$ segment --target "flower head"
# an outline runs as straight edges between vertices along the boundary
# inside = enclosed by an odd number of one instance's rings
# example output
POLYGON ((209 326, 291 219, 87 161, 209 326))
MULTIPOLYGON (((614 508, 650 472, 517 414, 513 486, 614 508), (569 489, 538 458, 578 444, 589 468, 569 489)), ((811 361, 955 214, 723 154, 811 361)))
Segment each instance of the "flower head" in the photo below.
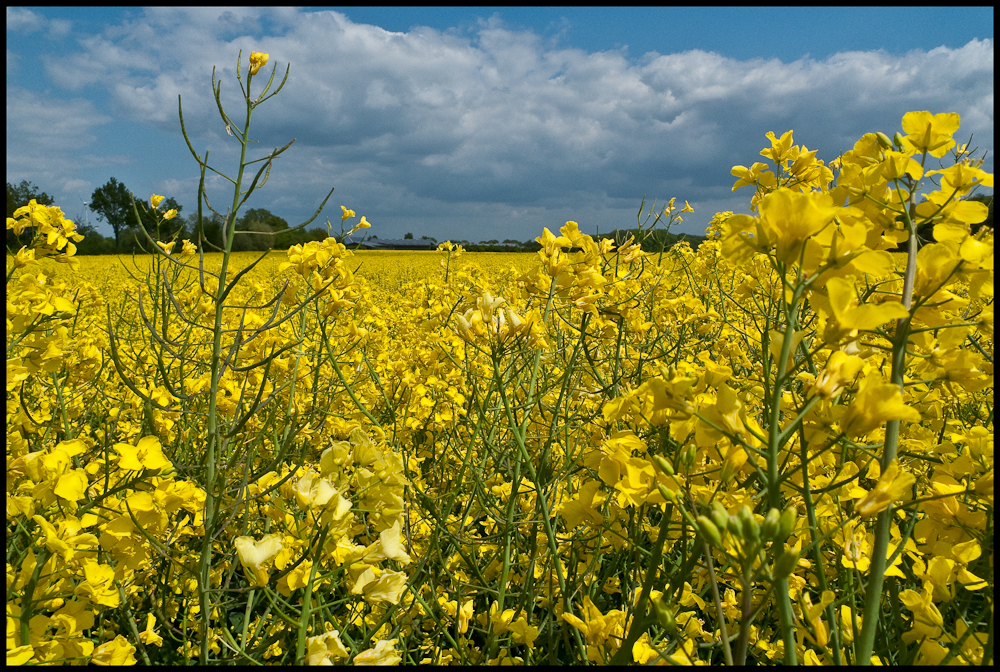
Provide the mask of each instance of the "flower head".
POLYGON ((282 548, 282 541, 280 535, 270 533, 259 541, 247 536, 237 537, 234 542, 240 561, 246 572, 248 577, 253 579, 258 588, 268 584, 268 571, 262 566, 273 559, 282 548))
POLYGON ((256 75, 260 69, 262 67, 268 62, 269 54, 260 52, 252 52, 250 56, 249 71, 249 75, 256 75))
POLYGON ((956 113, 944 113, 933 115, 927 111, 915 111, 906 113, 902 119, 902 128, 908 135, 903 137, 904 147, 914 152, 927 153, 935 157, 941 157, 956 145, 952 135, 958 130, 960 123, 960 116, 956 113))
POLYGON ((396 649, 396 640, 379 640, 374 648, 367 650, 356 655, 353 661, 355 665, 396 665, 400 663, 402 659, 396 649))
POLYGON ((306 661, 307 665, 330 665, 330 658, 346 658, 350 655, 340 639, 338 630, 331 630, 321 635, 307 638, 307 651, 306 661))
POLYGON ((913 475, 902 470, 897 461, 893 460, 886 470, 881 474, 875 488, 864 495, 855 505, 855 511, 862 517, 869 517, 877 514, 886 509, 892 502, 907 498, 916 479, 913 475))

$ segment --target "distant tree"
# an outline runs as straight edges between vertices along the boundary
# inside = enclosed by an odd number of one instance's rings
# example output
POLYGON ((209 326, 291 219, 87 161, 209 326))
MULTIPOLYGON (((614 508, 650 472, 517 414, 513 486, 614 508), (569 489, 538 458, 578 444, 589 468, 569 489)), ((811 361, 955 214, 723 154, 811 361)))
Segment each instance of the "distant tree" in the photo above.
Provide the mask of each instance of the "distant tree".
MULTIPOLYGON (((287 230, 289 227, 287 221, 263 208, 248 209, 237 221, 236 231, 252 231, 262 233, 267 233, 287 230)), ((240 234, 235 237, 233 250, 264 250, 279 247, 285 244, 284 237, 279 241, 276 236, 264 235, 246 235, 240 234)))
POLYGON ((244 212, 243 216, 239 218, 237 228, 239 230, 253 230, 250 225, 255 221, 268 226, 270 231, 281 231, 289 228, 288 222, 280 217, 263 208, 253 208, 244 212))
POLYGON ((259 251, 273 249, 275 245, 275 236, 267 235, 261 235, 273 232, 271 226, 258 219, 253 219, 243 224, 237 226, 237 231, 252 231, 257 233, 251 234, 238 233, 234 239, 232 249, 236 251, 244 251, 255 250, 259 251))
POLYGON ((407 233, 406 235, 405 233, 404 239, 409 240, 414 238, 413 234, 411 233, 407 233))
POLYGON ((432 243, 436 243, 438 242, 436 239, 429 236, 423 235, 425 236, 421 236, 422 241, 423 240, 428 240, 434 242, 432 243))
MULTIPOLYGON (((221 215, 212 212, 210 216, 202 216, 201 233, 204 237, 206 242, 206 251, 220 251, 223 249, 222 230, 225 221, 221 215)), ((197 214, 192 214, 189 225, 193 233, 192 242, 196 242, 196 240, 199 236, 199 225, 197 219, 197 214)))
POLYGON ((77 249, 77 255, 94 255, 113 254, 116 252, 114 241, 110 238, 102 236, 93 225, 82 224, 77 226, 77 232, 84 236, 83 240, 76 243, 77 249))
POLYGON ((38 187, 29 181, 22 181, 17 187, 7 182, 7 217, 13 217, 13 214, 17 209, 26 205, 33 199, 39 204, 48 206, 53 205, 54 199, 45 192, 39 192, 38 187))
POLYGON ((108 183, 94 191, 91 198, 90 208, 97 214, 99 218, 107 222, 114 231, 116 248, 120 248, 122 243, 121 234, 127 229, 133 229, 136 225, 133 210, 133 198, 126 186, 112 177, 108 183))
MULTIPOLYGON (((175 210, 178 214, 173 219, 164 221, 161 225, 159 234, 161 239, 168 239, 177 233, 179 237, 186 237, 186 231, 185 221, 180 215, 183 208, 173 197, 166 197, 157 210, 161 215, 166 213, 171 210, 175 210)), ((139 209, 144 225, 150 233, 151 236, 156 237, 156 229, 155 218, 151 210, 140 207, 139 209)))

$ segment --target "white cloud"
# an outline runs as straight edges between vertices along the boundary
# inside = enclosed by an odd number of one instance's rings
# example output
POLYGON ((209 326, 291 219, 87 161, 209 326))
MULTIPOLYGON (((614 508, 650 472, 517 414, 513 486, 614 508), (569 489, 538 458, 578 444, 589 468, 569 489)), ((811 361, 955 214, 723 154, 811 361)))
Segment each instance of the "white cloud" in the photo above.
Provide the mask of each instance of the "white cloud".
POLYGON ((92 101, 82 98, 63 100, 24 89, 15 87, 7 89, 7 130, 9 135, 19 139, 26 139, 35 149, 35 153, 86 148, 96 140, 92 130, 97 126, 111 122, 112 118, 99 112, 92 101))
POLYGON ((72 28, 72 22, 67 20, 51 20, 49 23, 48 37, 52 39, 58 39, 63 38, 71 32, 72 28))
POLYGON ((12 7, 6 7, 6 13, 7 31, 14 31, 24 33, 34 32, 43 29, 46 22, 45 18, 38 14, 27 9, 12 7))
MULTIPOLYGON (((732 165, 752 163, 766 142, 764 132, 795 129, 795 139, 829 161, 866 131, 896 131, 902 114, 913 109, 960 112, 964 124, 960 136, 975 131, 975 145, 993 151, 993 41, 977 39, 960 48, 892 55, 882 52, 843 52, 822 60, 736 60, 697 50, 630 60, 618 51, 593 53, 556 47, 531 32, 511 31, 492 18, 470 34, 421 28, 403 34, 355 23, 334 11, 184 8, 153 8, 96 36, 82 36, 80 53, 45 59, 47 76, 56 84, 84 97, 93 89, 107 90, 115 117, 156 127, 177 137, 179 154, 187 154, 176 120, 177 95, 182 93, 188 131, 199 153, 207 146, 215 159, 232 162, 237 144, 226 136, 210 91, 211 66, 216 64, 226 110, 241 124, 239 86, 234 77, 236 53, 242 48, 244 69, 250 50, 270 52, 270 66, 253 80, 255 96, 276 65, 275 87, 291 61, 291 74, 283 91, 254 112, 254 157, 297 137, 296 145, 276 165, 262 199, 285 209, 288 220, 308 215, 333 182, 351 207, 390 222, 416 218, 461 221, 461 213, 475 211, 498 227, 516 216, 522 238, 579 207, 594 213, 634 213, 642 196, 738 205, 748 198, 730 195, 732 165)), ((22 105, 15 116, 50 146, 78 147, 101 115, 88 100, 81 100, 84 116, 62 104, 47 110, 39 97, 30 111, 22 105)), ((161 175, 154 179, 189 184, 189 175, 161 175)), ((131 148, 145 158, 165 149, 131 148)), ((15 19, 29 26, 32 13, 26 10, 15 19)))

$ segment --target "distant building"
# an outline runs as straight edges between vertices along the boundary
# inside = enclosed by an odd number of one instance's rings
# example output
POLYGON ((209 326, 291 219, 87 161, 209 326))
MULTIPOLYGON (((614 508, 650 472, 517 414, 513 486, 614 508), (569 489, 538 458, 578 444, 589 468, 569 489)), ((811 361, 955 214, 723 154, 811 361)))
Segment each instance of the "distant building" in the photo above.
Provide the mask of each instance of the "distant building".
POLYGON ((343 244, 349 248, 356 248, 360 243, 360 249, 381 250, 432 250, 436 249, 438 244, 432 240, 422 239, 383 239, 379 238, 375 239, 369 238, 362 240, 361 236, 353 235, 344 239, 343 244))

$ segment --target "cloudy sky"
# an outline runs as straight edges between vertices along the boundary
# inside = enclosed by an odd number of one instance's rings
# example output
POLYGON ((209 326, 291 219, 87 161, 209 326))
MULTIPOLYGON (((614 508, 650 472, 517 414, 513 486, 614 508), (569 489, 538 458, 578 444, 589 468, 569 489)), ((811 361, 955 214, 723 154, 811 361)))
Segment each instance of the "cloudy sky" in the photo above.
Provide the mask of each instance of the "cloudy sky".
MULTIPOLYGON (((222 103, 239 125, 244 119, 236 73, 237 54, 263 50, 278 69, 275 85, 291 64, 285 89, 253 111, 251 158, 257 158, 295 138, 295 144, 275 162, 269 182, 247 204, 268 209, 294 225, 311 216, 332 185, 337 189, 315 224, 339 220, 342 204, 367 217, 379 238, 429 235, 441 240, 530 239, 572 218, 587 232, 634 226, 640 201, 675 197, 695 207, 678 230, 700 234, 716 210, 748 211, 749 190, 732 193, 731 166, 757 161, 767 132, 795 131, 794 140, 829 162, 867 131, 896 132, 906 111, 958 112, 963 122, 957 137, 989 152, 985 168, 993 173, 993 8, 817 9, 511 8, 238 8, 7 8, 7 182, 30 181, 54 197, 70 218, 88 219, 82 202, 113 176, 143 199, 153 192, 178 199, 187 215, 196 208, 198 168, 180 133, 177 99, 182 96, 186 128, 194 146, 221 172, 235 176, 240 144, 225 131, 210 89, 213 65, 222 83, 222 103)), ((233 197, 222 177, 209 180, 209 201, 224 210, 233 197)), ((267 78, 257 75, 250 95, 256 97, 267 78)))

